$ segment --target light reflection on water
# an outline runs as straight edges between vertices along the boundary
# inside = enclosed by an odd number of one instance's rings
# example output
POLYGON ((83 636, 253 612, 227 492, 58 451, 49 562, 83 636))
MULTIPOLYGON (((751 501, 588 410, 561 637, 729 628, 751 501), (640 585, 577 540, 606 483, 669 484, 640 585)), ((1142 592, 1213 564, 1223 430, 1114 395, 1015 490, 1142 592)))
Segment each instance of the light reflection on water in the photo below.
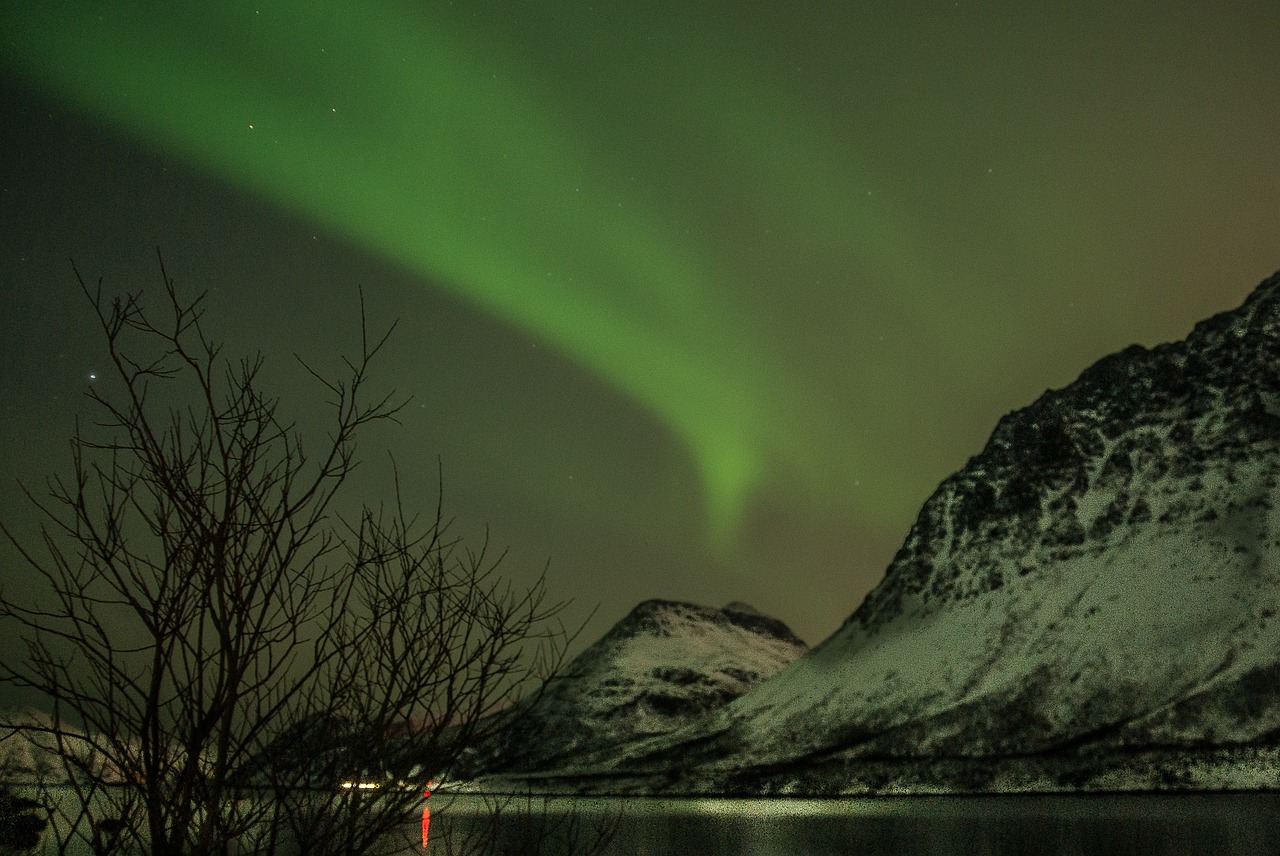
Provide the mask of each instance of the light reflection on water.
MULTIPOLYGON (((1064 854, 1214 854, 1218 856, 1280 854, 1280 793, 1249 794, 928 797, 814 800, 634 799, 552 800, 548 806, 552 816, 574 810, 583 828, 621 814, 616 834, 605 852, 608 856, 686 854, 697 856, 794 856, 798 854, 1064 854)), ((433 810, 431 855, 446 853, 434 839, 437 828, 444 835, 450 823, 463 826, 484 811, 478 797, 465 797, 433 810)), ((520 853, 521 828, 503 823, 504 838, 512 853, 520 853)), ((567 848, 546 846, 539 852, 564 856, 567 848)))
MULTIPOLYGON (((990 854, 1068 854, 1072 856, 1171 856, 1280 854, 1280 793, 1000 796, 813 799, 701 799, 633 798, 551 799, 514 797, 502 804, 498 847, 487 852, 531 856, 669 856, 800 856, 804 854, 843 856, 990 854), (565 834, 577 833, 589 843, 596 828, 616 822, 616 833, 603 851, 563 845, 565 834)), ((431 797, 431 837, 427 856, 482 856, 486 851, 466 846, 484 839, 496 798, 438 793, 431 797)), ((393 853, 422 856, 420 818, 414 817, 385 841, 377 856, 393 853)), ((72 846, 70 856, 91 856, 85 846, 72 846)), ((56 852, 48 835, 37 853, 56 852)))

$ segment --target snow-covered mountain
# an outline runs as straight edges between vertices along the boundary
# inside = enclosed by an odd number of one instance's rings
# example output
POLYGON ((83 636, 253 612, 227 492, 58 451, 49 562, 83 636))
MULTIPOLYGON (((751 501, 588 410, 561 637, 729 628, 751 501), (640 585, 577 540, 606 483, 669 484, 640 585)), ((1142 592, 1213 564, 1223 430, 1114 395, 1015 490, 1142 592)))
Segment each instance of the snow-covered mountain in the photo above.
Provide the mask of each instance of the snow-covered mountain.
MULTIPOLYGON (((19 710, 0 711, 0 783, 56 783, 65 781, 69 778, 68 767, 62 762, 58 747, 58 738, 51 732, 54 726, 53 716, 33 708, 19 710)), ((82 736, 83 732, 64 726, 64 748, 85 766, 100 769, 107 781, 118 781, 121 775, 103 759, 91 741, 82 736)))
POLYGON ((734 602, 721 609, 673 601, 651 600, 641 603, 594 644, 582 651, 522 714, 500 744, 484 747, 482 767, 489 772, 520 772, 579 764, 602 753, 611 755, 638 739, 666 734, 736 698, 804 653, 808 647, 782 622, 766 616, 745 604, 734 602))
POLYGON ((1241 307, 1198 324, 1185 341, 1146 349, 1136 345, 1099 361, 1072 383, 1001 419, 984 449, 931 495, 881 583, 832 637, 756 689, 696 724, 609 765, 616 775, 637 774, 633 787, 730 792, 1201 786, 1280 786, 1280 617, 1280 278, 1263 282, 1241 307))

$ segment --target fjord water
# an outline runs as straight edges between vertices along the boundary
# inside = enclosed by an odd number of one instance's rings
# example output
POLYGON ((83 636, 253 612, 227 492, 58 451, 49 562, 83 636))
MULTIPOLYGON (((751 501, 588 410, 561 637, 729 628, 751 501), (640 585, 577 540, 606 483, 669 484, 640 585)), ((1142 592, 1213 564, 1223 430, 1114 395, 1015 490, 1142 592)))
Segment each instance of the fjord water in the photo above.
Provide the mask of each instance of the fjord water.
MULTIPOLYGON (((633 799, 553 800, 547 807, 552 814, 575 812, 582 830, 609 818, 618 818, 616 833, 605 852, 610 856, 684 854, 703 856, 795 856, 802 854, 895 854, 1076 854, 1098 856, 1113 854, 1241 854, 1280 854, 1280 793, 1222 793, 1216 794, 1049 795, 812 799, 633 799)), ((483 809, 477 798, 458 798, 433 821, 433 839, 453 825, 460 833, 483 809)), ((501 831, 513 846, 525 832, 515 820, 501 831)), ((567 848, 543 847, 541 853, 567 853, 567 848)))

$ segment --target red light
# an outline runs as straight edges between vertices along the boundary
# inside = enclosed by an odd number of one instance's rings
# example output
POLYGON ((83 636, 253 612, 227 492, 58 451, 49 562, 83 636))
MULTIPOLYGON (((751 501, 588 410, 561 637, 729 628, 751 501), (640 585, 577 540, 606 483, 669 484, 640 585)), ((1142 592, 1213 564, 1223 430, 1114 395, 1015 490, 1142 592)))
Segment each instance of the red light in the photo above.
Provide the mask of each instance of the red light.
MULTIPOLYGON (((430 812, 429 807, 424 804, 422 819, 422 845, 425 851, 428 844, 428 833, 430 818, 430 812)), ((428 790, 424 792, 424 797, 429 797, 431 792, 428 790)))

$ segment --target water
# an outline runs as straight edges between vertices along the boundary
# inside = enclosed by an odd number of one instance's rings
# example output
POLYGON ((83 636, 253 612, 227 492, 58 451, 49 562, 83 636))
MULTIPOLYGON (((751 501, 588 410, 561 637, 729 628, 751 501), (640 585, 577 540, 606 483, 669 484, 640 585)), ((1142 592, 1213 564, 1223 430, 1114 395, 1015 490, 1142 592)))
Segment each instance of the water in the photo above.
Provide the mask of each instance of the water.
MULTIPOLYGON (((811 799, 624 799, 512 798, 504 804, 495 826, 490 826, 495 797, 436 795, 429 800, 432 810, 428 856, 482 856, 472 847, 492 828, 503 846, 493 852, 526 856, 801 856, 805 854, 870 856, 928 854, 1072 854, 1106 856, 1115 854, 1247 856, 1280 854, 1280 793, 1165 795, 1014 796, 811 799), (612 829, 614 834, 603 848, 591 846, 599 829, 612 829), (579 845, 565 845, 575 835, 579 845)), ((414 818, 387 840, 379 855, 393 853, 422 856, 420 820, 414 818)), ((49 839, 37 852, 54 853, 49 839)), ((73 846, 75 856, 87 849, 73 846)))
MULTIPOLYGON (((554 800, 547 805, 551 819, 576 817, 580 831, 616 820, 616 834, 601 855, 788 856, 799 854, 1031 854, 1085 854, 1103 856, 1114 854, 1216 854, 1280 854, 1280 793, 1241 794, 929 797, 816 800, 632 799, 554 800)), ((446 854, 448 846, 435 840, 436 830, 447 836, 451 822, 460 831, 484 812, 479 799, 468 796, 447 807, 442 803, 433 816, 431 856, 446 854)), ((508 844, 518 847, 527 822, 515 817, 500 826, 508 844)), ((540 853, 566 856, 569 847, 543 846, 540 853)), ((552 835, 540 836, 550 846, 552 835)))

